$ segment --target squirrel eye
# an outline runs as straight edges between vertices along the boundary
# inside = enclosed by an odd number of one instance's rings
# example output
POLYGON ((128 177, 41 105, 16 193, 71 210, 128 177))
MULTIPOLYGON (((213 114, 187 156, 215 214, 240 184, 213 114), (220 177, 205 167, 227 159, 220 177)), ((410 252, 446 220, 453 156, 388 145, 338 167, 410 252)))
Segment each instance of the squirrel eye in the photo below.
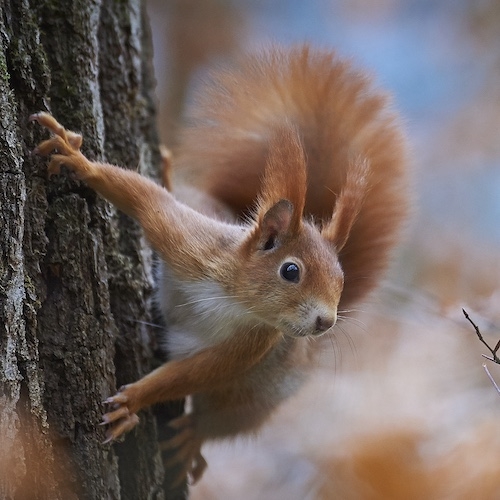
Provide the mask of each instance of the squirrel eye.
POLYGON ((298 265, 292 262, 286 262, 281 266, 280 273, 281 276, 284 280, 296 283, 298 283, 300 278, 300 271, 298 265))

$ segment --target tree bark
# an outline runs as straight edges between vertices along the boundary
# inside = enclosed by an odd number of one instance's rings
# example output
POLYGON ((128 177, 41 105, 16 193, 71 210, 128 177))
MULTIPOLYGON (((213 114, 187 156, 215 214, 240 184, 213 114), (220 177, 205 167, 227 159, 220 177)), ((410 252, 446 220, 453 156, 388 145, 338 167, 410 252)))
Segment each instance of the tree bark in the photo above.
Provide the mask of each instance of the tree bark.
POLYGON ((64 175, 46 180, 46 160, 34 157, 30 152, 46 133, 28 122, 29 114, 48 109, 63 125, 84 135, 83 152, 90 157, 135 168, 149 176, 159 165, 152 95, 153 82, 149 33, 142 1, 78 0, 67 2, 48 0, 0 0, 0 153, 0 499, 141 499, 182 498, 183 491, 168 492, 164 487, 155 420, 150 412, 143 413, 138 428, 119 445, 103 445, 104 429, 99 425, 103 411, 102 401, 124 383, 132 382, 151 369, 150 306, 153 284, 152 255, 137 224, 96 196, 91 190, 64 175))

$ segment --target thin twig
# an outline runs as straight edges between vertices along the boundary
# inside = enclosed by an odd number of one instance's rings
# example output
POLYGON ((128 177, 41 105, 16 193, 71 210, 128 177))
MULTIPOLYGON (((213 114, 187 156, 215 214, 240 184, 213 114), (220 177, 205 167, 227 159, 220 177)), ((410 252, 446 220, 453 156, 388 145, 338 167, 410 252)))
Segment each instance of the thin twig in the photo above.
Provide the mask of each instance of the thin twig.
POLYGON ((487 375, 491 382, 494 386, 498 393, 500 394, 500 387, 499 387, 489 371, 487 366, 485 365, 487 364, 483 364, 483 367, 487 375))
POLYGON ((463 313, 465 317, 471 324, 474 328, 477 336, 481 342, 485 345, 492 355, 492 357, 487 356, 483 355, 485 358, 498 364, 500 364, 500 358, 496 355, 500 347, 500 341, 496 344, 495 348, 491 348, 488 344, 484 339, 478 327, 472 320, 469 316, 465 309, 462 309, 463 313))

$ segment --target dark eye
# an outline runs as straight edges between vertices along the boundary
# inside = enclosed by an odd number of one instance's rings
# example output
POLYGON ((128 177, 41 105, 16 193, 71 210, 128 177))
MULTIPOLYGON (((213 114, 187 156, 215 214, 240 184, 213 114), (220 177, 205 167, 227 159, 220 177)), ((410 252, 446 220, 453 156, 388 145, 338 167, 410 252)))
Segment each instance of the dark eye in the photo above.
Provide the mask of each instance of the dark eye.
POLYGON ((296 283, 298 283, 300 278, 300 271, 298 265, 292 262, 286 262, 281 266, 280 273, 281 276, 284 280, 296 283))

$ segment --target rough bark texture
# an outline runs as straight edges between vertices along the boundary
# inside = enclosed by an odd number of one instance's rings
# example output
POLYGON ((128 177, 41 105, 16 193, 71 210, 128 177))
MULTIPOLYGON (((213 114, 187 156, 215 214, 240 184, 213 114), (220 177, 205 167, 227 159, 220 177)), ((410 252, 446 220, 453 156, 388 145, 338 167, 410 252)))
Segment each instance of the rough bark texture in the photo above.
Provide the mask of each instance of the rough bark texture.
POLYGON ((27 123, 30 113, 48 109, 67 127, 85 134, 83 151, 90 157, 133 167, 150 174, 159 163, 153 116, 149 35, 141 1, 81 0, 66 2, 52 0, 0 0, 0 245, 0 499, 139 499, 182 498, 182 492, 168 493, 163 486, 163 469, 158 451, 156 425, 152 413, 142 413, 139 427, 121 445, 102 445, 104 430, 99 424, 103 410, 101 402, 121 384, 133 381, 149 370, 151 333, 143 323, 150 320, 148 309, 152 288, 152 257, 143 240, 139 227, 82 185, 64 176, 46 180, 46 161, 32 156, 29 151, 45 136, 41 129, 27 123))

